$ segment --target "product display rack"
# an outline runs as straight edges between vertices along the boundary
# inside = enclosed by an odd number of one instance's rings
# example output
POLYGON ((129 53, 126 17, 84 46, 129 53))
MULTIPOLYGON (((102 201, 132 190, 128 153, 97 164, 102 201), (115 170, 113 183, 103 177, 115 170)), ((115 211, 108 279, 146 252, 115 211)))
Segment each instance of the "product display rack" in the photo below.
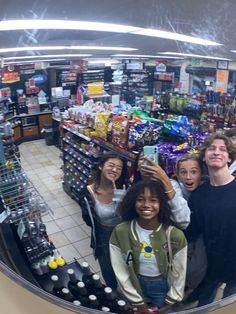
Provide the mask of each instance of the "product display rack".
POLYGON ((102 69, 98 70, 89 70, 86 72, 82 74, 80 79, 82 80, 84 84, 88 84, 94 82, 104 82, 104 70, 102 69))
POLYGON ((112 152, 126 159, 130 167, 134 162, 137 154, 130 152, 126 151, 106 141, 99 138, 91 138, 73 129, 63 125, 62 129, 62 137, 63 137, 61 146, 64 165, 64 178, 63 187, 66 193, 78 201, 80 196, 79 193, 83 190, 92 174, 93 169, 96 167, 97 161, 101 154, 105 152, 112 152))

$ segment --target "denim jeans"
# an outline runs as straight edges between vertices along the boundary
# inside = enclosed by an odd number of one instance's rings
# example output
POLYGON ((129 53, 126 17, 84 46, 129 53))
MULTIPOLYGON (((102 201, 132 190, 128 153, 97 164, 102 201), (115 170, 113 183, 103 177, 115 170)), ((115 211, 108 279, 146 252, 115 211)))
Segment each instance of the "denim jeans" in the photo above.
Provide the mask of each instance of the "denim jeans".
POLYGON ((144 277, 145 276, 138 275, 139 281, 141 286, 147 303, 151 305, 152 306, 156 306, 159 308, 163 307, 165 303, 164 301, 169 290, 168 283, 167 285, 167 280, 163 278, 162 277, 155 280, 151 280, 144 277))
POLYGON ((96 228, 97 228, 96 232, 99 239, 100 247, 100 253, 97 257, 101 270, 103 278, 104 278, 106 285, 110 287, 114 290, 117 288, 117 283, 115 275, 111 264, 109 248, 109 242, 112 231, 112 227, 111 229, 106 228, 101 225, 97 223, 96 228))
MULTIPOLYGON (((199 294, 199 302, 198 306, 202 306, 213 302, 216 296, 217 290, 220 286, 223 283, 217 280, 211 280, 206 278, 203 283, 202 288, 199 294)), ((236 293, 236 280, 233 280, 226 282, 226 286, 224 290, 223 297, 224 298, 236 293)))

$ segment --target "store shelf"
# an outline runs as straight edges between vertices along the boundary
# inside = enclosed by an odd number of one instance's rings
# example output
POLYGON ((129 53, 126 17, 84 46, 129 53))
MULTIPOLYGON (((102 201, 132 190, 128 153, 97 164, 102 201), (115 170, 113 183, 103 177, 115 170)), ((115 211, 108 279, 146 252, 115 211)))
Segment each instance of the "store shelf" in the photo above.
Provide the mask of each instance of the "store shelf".
POLYGON ((63 124, 63 129, 64 129, 75 135, 76 135, 87 141, 90 141, 91 139, 91 138, 77 131, 75 131, 71 128, 69 128, 64 125, 63 124))
POLYGON ((72 153, 67 150, 63 149, 63 153, 64 151, 65 153, 70 155, 71 156, 82 164, 90 169, 92 169, 92 165, 88 164, 87 163, 85 160, 82 160, 82 157, 75 157, 72 153))

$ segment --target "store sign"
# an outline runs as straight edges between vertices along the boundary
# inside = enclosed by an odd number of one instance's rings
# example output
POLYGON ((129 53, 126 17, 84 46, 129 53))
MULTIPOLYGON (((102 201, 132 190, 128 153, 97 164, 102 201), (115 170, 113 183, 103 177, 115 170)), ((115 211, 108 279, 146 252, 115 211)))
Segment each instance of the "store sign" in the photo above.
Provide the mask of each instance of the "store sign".
POLYGON ((19 67, 17 66, 11 65, 7 65, 9 66, 4 66, 4 68, 2 70, 2 82, 5 83, 12 83, 20 81, 20 76, 19 67))
POLYGON ((156 67, 156 71, 159 72, 166 72, 166 64, 165 64, 162 62, 161 62, 157 64, 156 67))
POLYGON ((227 92, 228 81, 228 77, 229 71, 227 70, 217 70, 216 77, 216 82, 215 91, 218 92, 227 92))
POLYGON ((85 60, 72 60, 70 63, 70 68, 71 72, 80 73, 86 72, 88 69, 88 62, 85 60))
POLYGON ((20 65, 19 67, 20 73, 21 75, 34 74, 35 72, 35 64, 23 64, 25 65, 20 65))
POLYGON ((194 67, 198 67, 202 66, 202 63, 200 59, 193 59, 195 58, 191 59, 191 65, 194 67))
POLYGON ((41 84, 45 82, 46 82, 47 78, 48 77, 44 74, 38 74, 36 75, 35 75, 32 77, 34 80, 36 84, 41 84))
POLYGON ((127 63, 126 65, 126 69, 129 70, 143 70, 144 68, 143 63, 138 63, 130 62, 132 63, 127 63))
POLYGON ((154 72, 154 80, 163 81, 172 81, 174 77, 173 73, 162 73, 154 72))

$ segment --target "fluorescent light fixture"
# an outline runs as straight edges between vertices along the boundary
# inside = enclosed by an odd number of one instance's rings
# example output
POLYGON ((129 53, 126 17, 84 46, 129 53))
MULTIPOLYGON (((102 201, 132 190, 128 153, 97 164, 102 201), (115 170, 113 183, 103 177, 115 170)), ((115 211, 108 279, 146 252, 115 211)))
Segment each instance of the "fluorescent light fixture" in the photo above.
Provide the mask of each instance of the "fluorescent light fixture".
MULTIPOLYGON (((155 55, 143 55, 127 54, 113 54, 112 57, 125 57, 130 58, 128 57, 136 58, 134 57, 139 58, 163 58, 163 56, 155 55)), ((183 59, 185 58, 170 56, 165 56, 165 58, 172 59, 183 59)))
POLYGON ((126 47, 102 46, 37 46, 33 46, 31 47, 22 47, 6 48, 2 48, 0 49, 0 53, 12 52, 29 51, 34 51, 53 50, 111 50, 130 51, 134 51, 139 49, 126 47))
POLYGON ((204 59, 221 60, 230 61, 233 59, 229 59, 220 57, 207 56, 195 54, 184 53, 172 52, 159 52, 160 54, 167 55, 173 55, 180 56, 191 57, 204 59))
POLYGON ((76 30, 102 31, 109 32, 123 33, 134 32, 140 28, 127 25, 107 23, 94 22, 90 21, 86 21, 64 20, 36 20, 6 20, 0 22, 0 31, 16 30, 35 29, 53 29, 76 30))
POLYGON ((107 59, 100 58, 102 59, 85 59, 87 60, 89 64, 94 64, 101 63, 106 65, 104 66, 111 66, 109 65, 114 64, 121 63, 117 60, 109 59, 105 58, 107 59))
POLYGON ((4 58, 3 57, 4 61, 9 60, 25 60, 30 59, 45 58, 68 58, 74 57, 78 58, 85 57, 89 57, 93 55, 89 54, 56 54, 54 55, 42 55, 28 56, 24 56, 8 57, 4 58))
POLYGON ((203 45, 207 45, 218 46, 222 45, 222 44, 212 41, 209 40, 196 37, 185 35, 173 32, 164 31, 155 29, 140 29, 131 33, 135 34, 147 36, 163 38, 167 39, 171 39, 173 40, 186 42, 203 45))
POLYGON ((231 52, 236 53, 236 50, 230 50, 231 52))
POLYGON ((32 20, 10 20, 0 21, 0 31, 18 30, 35 29, 51 29, 76 30, 99 31, 121 33, 126 33, 140 35, 155 37, 163 38, 186 42, 203 45, 209 45, 218 46, 223 44, 212 41, 192 36, 185 35, 173 32, 164 31, 156 29, 143 28, 120 24, 104 23, 88 21, 64 20, 41 20, 36 19, 32 20))
POLYGON ((4 62, 4 65, 17 64, 35 63, 44 62, 64 61, 67 59, 63 59, 59 58, 61 59, 43 59, 39 60, 38 58, 38 60, 24 61, 16 61, 4 62))

